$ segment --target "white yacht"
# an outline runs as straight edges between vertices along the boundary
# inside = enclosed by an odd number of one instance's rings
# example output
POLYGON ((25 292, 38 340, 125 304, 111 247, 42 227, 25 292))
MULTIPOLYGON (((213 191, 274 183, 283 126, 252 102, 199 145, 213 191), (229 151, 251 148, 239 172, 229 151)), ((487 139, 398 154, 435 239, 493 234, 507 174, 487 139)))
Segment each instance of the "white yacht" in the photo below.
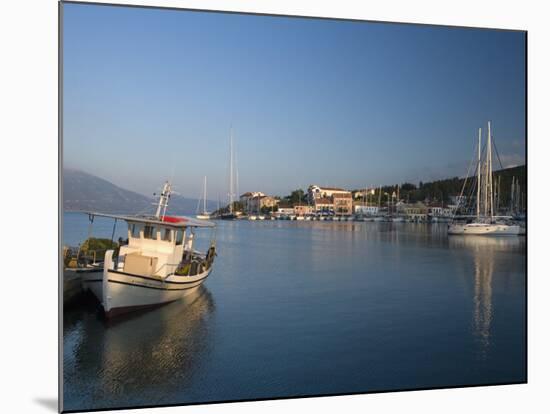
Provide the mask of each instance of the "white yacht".
MULTIPOLYGON (((492 147, 491 125, 488 121, 488 129, 487 142, 485 154, 485 161, 481 163, 481 128, 479 128, 478 135, 477 165, 476 206, 476 214, 470 222, 462 220, 463 221, 454 220, 448 227, 448 234, 453 235, 517 235, 524 234, 519 225, 506 221, 502 218, 494 215, 493 173, 492 162, 492 147)), ((467 181, 470 173, 468 170, 465 180, 467 181)), ((466 185, 466 181, 463 187, 463 192, 466 185)), ((459 199, 463 198, 462 192, 459 199)))
POLYGON ((121 220, 128 224, 128 239, 127 244, 119 246, 117 255, 113 249, 105 253, 102 272, 82 273, 83 288, 92 292, 100 302, 107 317, 136 309, 164 304, 177 300, 194 292, 206 279, 212 271, 213 262, 216 255, 215 239, 211 237, 209 248, 204 254, 194 249, 194 240, 195 230, 199 228, 215 228, 212 222, 183 217, 167 216, 166 211, 171 191, 170 183, 166 182, 162 191, 155 216, 127 216, 96 213, 87 213, 91 216, 108 217, 116 221, 121 220))

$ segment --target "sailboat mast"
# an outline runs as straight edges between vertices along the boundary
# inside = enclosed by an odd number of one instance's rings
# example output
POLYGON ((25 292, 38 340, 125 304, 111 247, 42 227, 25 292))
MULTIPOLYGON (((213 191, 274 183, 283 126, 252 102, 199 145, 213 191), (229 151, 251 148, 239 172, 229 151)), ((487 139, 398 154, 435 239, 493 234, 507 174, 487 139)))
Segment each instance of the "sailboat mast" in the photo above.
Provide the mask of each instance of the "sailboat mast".
POLYGON ((490 192, 489 197, 490 206, 491 220, 493 217, 493 158, 492 154, 493 152, 493 148, 491 138, 491 121, 487 121, 487 127, 488 131, 487 146, 489 165, 487 167, 487 173, 489 178, 488 187, 490 192))
POLYGON ((233 214, 233 130, 231 126, 230 137, 230 171, 229 176, 230 174, 229 180, 230 178, 229 203, 229 212, 233 214))
POLYGON ((480 212, 480 197, 481 183, 480 185, 481 177, 481 136, 482 132, 481 128, 479 128, 478 133, 478 155, 477 176, 477 189, 476 210, 476 215, 479 220, 480 212))
POLYGON ((514 202, 515 182, 515 178, 513 175, 512 180, 510 196, 510 211, 513 216, 514 213, 514 202))
POLYGON ((205 175, 204 180, 204 191, 203 198, 204 196, 203 203, 203 212, 206 212, 207 210, 206 206, 207 190, 207 178, 205 175))
MULTIPOLYGON (((489 148, 487 145, 486 150, 485 158, 484 171, 483 189, 484 207, 484 216, 487 217, 488 213, 488 187, 489 173, 488 175, 489 167, 488 169, 489 163, 489 148)), ((487 143, 489 142, 489 138, 487 136, 487 143)))

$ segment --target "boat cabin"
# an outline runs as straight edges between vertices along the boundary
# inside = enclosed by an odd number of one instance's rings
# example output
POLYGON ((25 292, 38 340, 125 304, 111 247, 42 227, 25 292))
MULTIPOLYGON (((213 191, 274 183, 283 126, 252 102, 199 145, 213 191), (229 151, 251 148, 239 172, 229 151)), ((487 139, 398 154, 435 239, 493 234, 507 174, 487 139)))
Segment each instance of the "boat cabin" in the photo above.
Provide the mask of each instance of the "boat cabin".
POLYGON ((154 277, 165 278, 185 266, 186 261, 190 263, 195 259, 204 258, 200 253, 195 251, 193 246, 196 227, 206 227, 213 228, 215 224, 205 221, 195 220, 185 217, 175 217, 165 216, 160 218, 121 216, 97 214, 98 215, 126 221, 128 225, 128 240, 126 244, 120 246, 115 266, 115 270, 126 273, 154 277))

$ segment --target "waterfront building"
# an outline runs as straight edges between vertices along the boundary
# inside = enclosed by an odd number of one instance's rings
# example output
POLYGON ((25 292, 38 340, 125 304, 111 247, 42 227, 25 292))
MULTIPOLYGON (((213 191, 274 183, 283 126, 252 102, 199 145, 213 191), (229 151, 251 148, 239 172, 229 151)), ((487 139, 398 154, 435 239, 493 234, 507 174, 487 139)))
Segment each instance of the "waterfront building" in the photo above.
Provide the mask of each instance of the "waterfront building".
POLYGON ((434 204, 429 206, 428 207, 428 216, 433 217, 452 218, 454 214, 454 210, 452 207, 441 204, 434 204))
POLYGON ((452 205, 454 205, 458 207, 461 206, 465 205, 467 203, 467 199, 466 196, 462 195, 455 195, 449 197, 452 205))
POLYGON ((365 189, 357 190, 353 192, 353 196, 355 200, 368 200, 368 198, 373 196, 375 194, 375 190, 370 188, 365 189))
POLYGON ((349 194, 351 199, 351 192, 340 188, 332 187, 321 187, 317 185, 310 185, 308 188, 308 200, 313 206, 315 199, 330 198, 336 194, 349 194))
POLYGON ((278 205, 279 200, 271 196, 268 196, 261 192, 246 192, 240 196, 240 201, 242 204, 244 209, 247 214, 260 214, 262 208, 266 207, 267 208, 273 209, 278 205))
POLYGON ((416 221, 422 221, 427 219, 428 213, 428 208, 423 202, 417 202, 413 204, 401 203, 398 208, 398 213, 404 214, 410 219, 416 221))
POLYGON ((350 192, 334 192, 332 196, 334 208, 334 212, 337 214, 350 215, 353 213, 353 203, 352 196, 350 192))
POLYGON ((312 214, 314 210, 312 206, 306 205, 297 205, 299 206, 294 206, 294 214, 297 216, 303 216, 312 214))
POLYGON ((294 215, 294 208, 292 207, 278 207, 277 211, 273 215, 279 218, 289 217, 294 215))
POLYGON ((320 197, 322 198, 315 198, 313 202, 313 208, 315 213, 319 213, 324 214, 333 213, 334 211, 334 205, 332 199, 333 198, 324 197, 320 197))
POLYGON ((354 210, 355 214, 365 215, 370 216, 378 215, 379 213, 379 207, 377 206, 356 205, 355 205, 354 210))
POLYGON ((265 195, 265 194, 260 191, 247 191, 247 192, 243 194, 239 197, 239 201, 243 204, 245 210, 248 203, 248 201, 255 197, 261 197, 265 195))
POLYGON ((274 209, 277 205, 279 201, 275 198, 270 196, 262 195, 254 197, 248 199, 246 206, 246 210, 248 214, 261 214, 262 209, 265 208, 274 209))

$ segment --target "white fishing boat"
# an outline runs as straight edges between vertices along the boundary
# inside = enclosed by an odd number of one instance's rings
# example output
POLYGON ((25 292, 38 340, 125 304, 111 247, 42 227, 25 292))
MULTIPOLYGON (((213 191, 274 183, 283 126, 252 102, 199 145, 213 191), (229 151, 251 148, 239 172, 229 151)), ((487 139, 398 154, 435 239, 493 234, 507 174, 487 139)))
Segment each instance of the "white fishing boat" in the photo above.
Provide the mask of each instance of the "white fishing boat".
POLYGON ((248 218, 248 220, 252 220, 253 221, 257 220, 257 216, 253 215, 249 215, 248 218))
POLYGON ((106 252, 101 273, 82 273, 83 288, 92 292, 100 302, 107 317, 141 308, 156 306, 177 300, 192 293, 204 282, 211 272, 216 251, 215 246, 215 239, 211 238, 208 250, 202 253, 194 249, 194 240, 195 230, 199 228, 208 228, 212 229, 216 226, 210 221, 195 220, 191 218, 167 216, 166 211, 171 191, 171 184, 167 182, 164 187, 154 216, 127 216, 96 213, 87 213, 91 216, 108 217, 118 221, 125 221, 128 225, 128 243, 120 246, 117 255, 113 249, 106 252))
POLYGON ((197 211, 197 213, 202 200, 202 205, 203 207, 201 212, 196 215, 197 218, 203 220, 209 220, 212 216, 210 212, 207 211, 207 178, 205 175, 204 180, 203 192, 200 199, 199 200, 197 211))
MULTIPOLYGON (((471 221, 466 216, 466 221, 457 216, 448 227, 448 235, 519 235, 523 233, 519 225, 508 221, 503 218, 494 215, 493 173, 492 160, 492 152, 493 146, 491 132, 491 125, 488 121, 488 129, 487 142, 485 154, 485 161, 481 163, 481 128, 479 128, 478 135, 477 165, 476 204, 476 214, 471 221)), ((470 171, 468 171, 466 176, 464 185, 459 200, 463 199, 464 192, 470 171)))

